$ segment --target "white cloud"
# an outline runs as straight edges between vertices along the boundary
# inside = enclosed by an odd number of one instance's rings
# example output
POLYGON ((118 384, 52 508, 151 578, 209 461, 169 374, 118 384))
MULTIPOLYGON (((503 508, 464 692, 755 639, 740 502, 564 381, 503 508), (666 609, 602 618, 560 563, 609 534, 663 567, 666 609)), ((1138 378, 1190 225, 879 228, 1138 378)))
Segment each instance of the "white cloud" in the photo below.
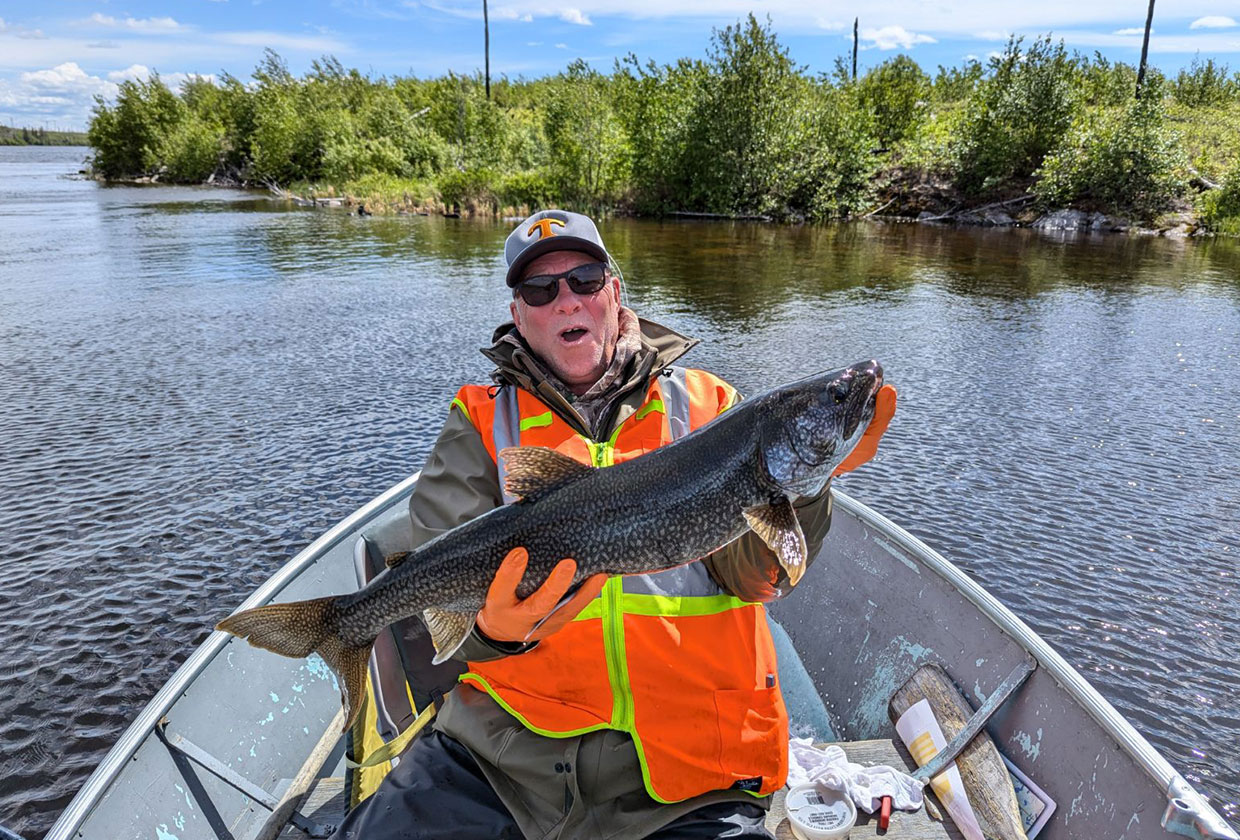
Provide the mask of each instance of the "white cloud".
POLYGON ((211 37, 222 43, 245 46, 322 53, 337 53, 346 51, 348 46, 336 38, 320 36, 304 35, 265 31, 218 32, 211 37))
POLYGON ((150 77, 150 69, 144 65, 138 64, 134 64, 124 70, 112 71, 108 73, 108 79, 114 82, 120 82, 126 80, 144 80, 150 77))
MULTIPOLYGON (((1114 31, 1112 34, 1124 36, 1144 35, 1144 27, 1130 27, 1128 28, 1122 28, 1114 31)), ((1150 29, 1152 35, 1156 31, 1152 28, 1150 29)))
POLYGON ((1189 28, 1193 30, 1205 28, 1228 28, 1237 26, 1237 21, 1230 17, 1218 15, 1209 15, 1196 19, 1191 23, 1189 28))
POLYGON ((566 50, 568 49, 568 45, 564 43, 557 43, 553 46, 558 49, 562 49, 566 50))
POLYGON ((537 47, 542 46, 542 41, 530 41, 525 44, 529 47, 537 47))
POLYGON ((908 32, 903 26, 891 25, 875 29, 860 29, 860 40, 870 42, 870 46, 883 50, 887 50, 899 48, 907 50, 920 43, 936 43, 936 39, 924 34, 908 32))
POLYGON ((591 20, 577 8, 565 8, 560 11, 559 15, 560 19, 572 24, 588 26, 592 25, 591 20))
POLYGON ((1007 41, 1012 33, 1006 31, 996 30, 989 30, 975 33, 975 37, 981 40, 994 41, 1007 41))
POLYGON ((80 26, 90 26, 100 28, 119 28, 146 33, 157 33, 164 34, 168 33, 188 31, 191 27, 181 24, 171 17, 156 17, 141 19, 129 18, 119 19, 96 12, 86 19, 76 23, 80 26))
MULTIPOLYGON (((1177 35, 1151 35, 1149 49, 1152 54, 1191 54, 1199 52, 1205 55, 1217 56, 1230 53, 1240 53, 1240 33, 1208 32, 1177 35)), ((1068 46, 1095 48, 1124 47, 1139 51, 1142 39, 1132 36, 1087 31, 1070 30, 1055 32, 1057 37, 1061 37, 1068 46)))

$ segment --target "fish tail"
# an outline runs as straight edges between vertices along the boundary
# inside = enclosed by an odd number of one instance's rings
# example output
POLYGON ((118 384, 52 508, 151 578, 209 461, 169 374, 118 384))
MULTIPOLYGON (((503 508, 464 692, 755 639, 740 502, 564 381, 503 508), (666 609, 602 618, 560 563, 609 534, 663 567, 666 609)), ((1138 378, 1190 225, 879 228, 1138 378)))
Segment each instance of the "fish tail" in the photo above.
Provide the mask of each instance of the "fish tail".
POLYGON ((268 605, 239 612, 218 623, 215 628, 248 640, 254 646, 291 658, 304 658, 316 652, 339 677, 342 695, 342 704, 346 712, 345 732, 352 726, 361 708, 361 700, 365 696, 366 672, 374 640, 358 645, 348 642, 337 630, 335 596, 304 601, 268 605))

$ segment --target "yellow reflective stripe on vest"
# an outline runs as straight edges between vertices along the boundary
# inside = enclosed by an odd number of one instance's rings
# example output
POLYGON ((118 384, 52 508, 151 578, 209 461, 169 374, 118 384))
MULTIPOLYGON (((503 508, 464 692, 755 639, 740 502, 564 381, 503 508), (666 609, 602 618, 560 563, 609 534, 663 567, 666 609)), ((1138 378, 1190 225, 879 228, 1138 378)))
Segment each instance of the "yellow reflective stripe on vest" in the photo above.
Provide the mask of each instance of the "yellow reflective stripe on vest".
POLYGON ((471 423, 473 422, 467 407, 465 403, 458 397, 453 399, 450 405, 450 409, 454 406, 460 409, 465 416, 471 423))
MULTIPOLYGON (((672 596, 628 593, 621 591, 620 596, 615 602, 623 614, 666 617, 715 615, 733 609, 755 606, 757 602, 747 602, 732 595, 723 594, 711 596, 672 596)), ((602 595, 594 599, 575 617, 574 621, 597 619, 604 617, 604 600, 602 595)), ((613 578, 607 583, 620 582, 620 578, 613 578)))
POLYGON ((605 654, 610 683, 612 687, 613 703, 611 726, 629 732, 634 728, 635 712, 628 672, 622 606, 622 578, 613 576, 605 584, 599 599, 604 605, 602 618, 605 654))
POLYGON ((657 411, 661 413, 665 413, 664 402, 659 399, 653 399, 635 414, 634 421, 639 421, 652 412, 657 411))
POLYGON ((553 422, 553 418, 551 410, 545 411, 545 413, 531 417, 521 419, 519 425, 519 431, 525 431, 528 429, 550 426, 553 422))

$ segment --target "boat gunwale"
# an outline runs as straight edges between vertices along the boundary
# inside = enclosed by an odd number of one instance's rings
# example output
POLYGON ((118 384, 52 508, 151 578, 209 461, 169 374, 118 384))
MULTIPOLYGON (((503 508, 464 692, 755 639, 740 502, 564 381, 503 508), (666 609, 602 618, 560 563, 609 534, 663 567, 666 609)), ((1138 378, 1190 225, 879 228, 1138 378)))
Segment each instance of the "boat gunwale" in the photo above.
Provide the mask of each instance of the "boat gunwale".
MULTIPOLYGON (((45 840, 70 840, 131 758, 184 691, 235 637, 223 631, 214 630, 191 654, 147 704, 112 747, 45 836, 45 840)), ((368 521, 387 511, 395 500, 409 492, 420 476, 421 469, 396 484, 336 524, 286 563, 247 597, 233 613, 268 603, 304 571, 368 521)))
MULTIPOLYGON (((1035 659, 1133 759, 1165 791, 1169 812, 1180 802, 1177 822, 1186 818, 1206 840, 1236 840, 1240 838, 1195 788, 1074 668, 1041 637, 969 575, 899 525, 838 489, 832 488, 834 503, 862 524, 882 534, 931 571, 943 578, 1035 659)), ((221 631, 213 631, 157 692, 113 746, 45 836, 45 840, 70 840, 128 762, 182 692, 235 637, 221 631)), ((302 572, 370 520, 386 512, 395 500, 408 493, 420 476, 420 470, 396 484, 335 525, 280 568, 235 609, 239 612, 271 601, 302 572)))
POLYGON ((1240 840, 1225 820, 1210 804, 1126 718, 1084 677, 1038 634, 969 575, 896 523, 840 490, 832 488, 834 503, 856 519, 894 542, 924 566, 944 579, 1034 658, 1090 716, 1163 790, 1168 800, 1168 809, 1177 811, 1177 823, 1187 817, 1188 824, 1195 825, 1203 840, 1240 840))

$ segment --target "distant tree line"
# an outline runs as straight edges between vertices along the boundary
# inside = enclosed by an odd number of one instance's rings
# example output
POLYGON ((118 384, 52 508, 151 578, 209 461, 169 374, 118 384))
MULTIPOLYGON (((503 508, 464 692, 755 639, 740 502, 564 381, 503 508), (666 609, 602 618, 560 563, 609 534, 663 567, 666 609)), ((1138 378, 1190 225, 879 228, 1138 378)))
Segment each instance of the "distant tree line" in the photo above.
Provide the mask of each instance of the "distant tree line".
POLYGON ((88 145, 86 132, 58 131, 50 131, 43 128, 33 128, 0 126, 0 145, 16 146, 34 145, 39 146, 83 146, 88 145))
POLYGON ((753 17, 715 32, 704 56, 659 65, 628 56, 603 73, 578 60, 553 77, 492 81, 489 98, 482 75, 372 78, 325 57, 299 78, 270 50, 249 80, 191 78, 174 94, 158 76, 121 83, 115 102, 97 101, 89 131, 96 170, 106 178, 155 176, 164 181, 196 183, 214 178, 256 184, 394 193, 485 209, 550 205, 651 214, 679 211, 818 219, 856 216, 887 202, 909 206, 920 190, 932 188, 975 203, 1031 194, 1041 202, 1147 217, 1186 202, 1203 204, 1217 222, 1240 215, 1240 73, 1200 58, 1172 79, 1151 68, 1137 99, 1135 66, 1068 52, 1049 37, 1010 40, 994 57, 928 73, 906 55, 894 57, 854 80, 842 57, 830 73, 814 75, 796 63, 772 31, 753 17))

